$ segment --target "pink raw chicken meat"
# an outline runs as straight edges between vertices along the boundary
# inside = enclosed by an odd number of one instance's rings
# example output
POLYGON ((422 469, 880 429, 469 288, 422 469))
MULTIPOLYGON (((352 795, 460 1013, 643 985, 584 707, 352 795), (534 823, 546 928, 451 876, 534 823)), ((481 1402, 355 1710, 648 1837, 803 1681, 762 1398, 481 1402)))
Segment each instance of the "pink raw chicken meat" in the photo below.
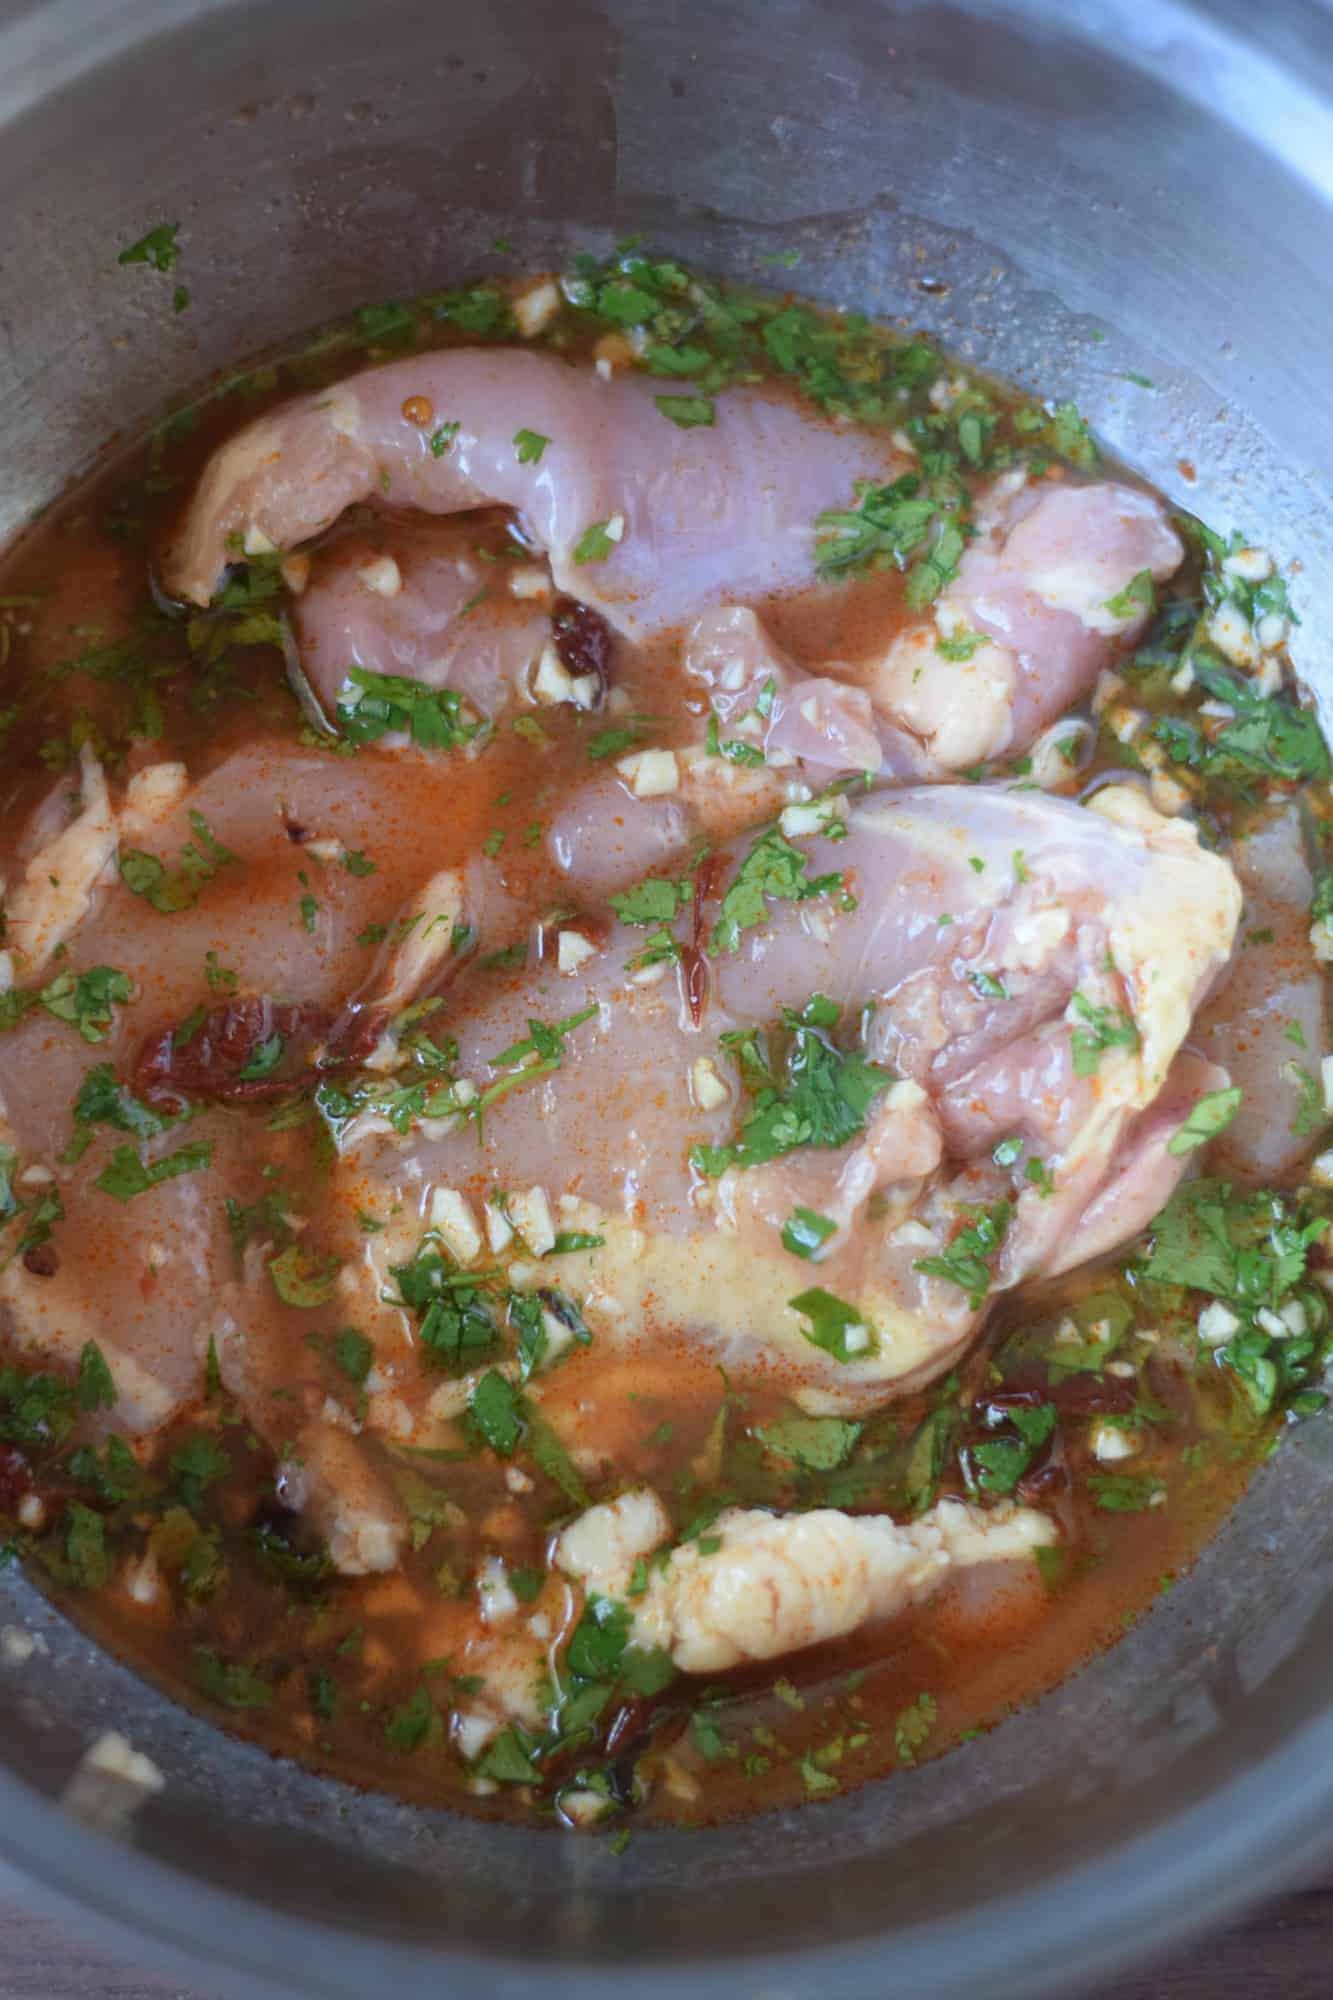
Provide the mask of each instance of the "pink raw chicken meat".
POLYGON ((749 606, 732 605, 705 612, 687 637, 684 654, 685 671, 710 691, 712 709, 724 734, 737 727, 761 741, 769 760, 781 766, 797 759, 817 770, 879 772, 884 764, 884 752, 869 694, 863 689, 832 678, 806 675, 774 642, 756 613, 749 606))
POLYGON ((331 722, 352 668, 418 680, 432 688, 452 687, 485 719, 492 720, 517 698, 525 675, 552 634, 549 616, 541 605, 513 597, 507 585, 512 564, 482 559, 473 525, 468 520, 431 523, 402 519, 354 530, 315 554, 310 584, 297 601, 295 619, 302 667, 331 722))
POLYGON ((844 501, 859 479, 883 480, 902 467, 887 442, 832 425, 746 387, 717 398, 715 425, 681 431, 656 409, 657 384, 633 374, 603 381, 591 367, 515 349, 434 353, 369 370, 332 388, 291 401, 239 432, 211 459, 164 560, 164 582, 172 594, 206 605, 237 550, 267 545, 289 550, 323 531, 358 501, 443 515, 495 504, 513 509, 532 544, 547 553, 558 588, 600 609, 621 631, 638 636, 679 623, 722 595, 762 595, 814 581, 816 515, 844 501), (404 404, 421 397, 458 429, 446 451, 433 453, 430 429, 403 416, 404 404), (549 439, 537 463, 521 463, 513 439, 521 428, 549 439))
POLYGON ((1316 885, 1303 835, 1301 808, 1291 803, 1234 843, 1230 855, 1245 894, 1244 944, 1228 984, 1200 1020, 1200 1042, 1212 1058, 1229 1069, 1244 1093, 1237 1117, 1215 1143, 1217 1171, 1261 1182, 1290 1171, 1305 1156, 1310 1143, 1308 1099, 1312 1090, 1321 1101, 1323 1063, 1330 1050, 1325 972, 1310 956, 1309 941, 1310 909, 1316 885))
MULTIPOLYGON (((476 1199, 533 1184, 595 1205, 606 1246, 562 1261, 562 1277, 610 1335, 650 1323, 649 1299, 673 1301, 673 1317, 740 1367, 775 1356, 807 1388, 871 1400, 890 1381, 919 1381, 949 1363, 979 1322, 966 1290, 917 1266, 946 1251, 974 1205, 1010 1201, 1013 1216, 994 1268, 1001 1287, 1060 1265, 1089 1215, 1101 1248, 1147 1222, 1184 1166, 1164 1144, 1199 1094, 1224 1074, 1182 1051, 1195 1009, 1228 964, 1240 898, 1229 866, 1129 790, 1103 793, 1096 811, 1027 793, 941 787, 878 796, 851 809, 842 840, 812 839, 808 873, 842 870, 856 908, 831 895, 768 904, 763 920, 709 960, 707 1003, 696 1028, 673 973, 644 985, 632 970, 645 932, 598 917, 595 955, 559 981, 548 964, 495 988, 493 975, 455 987, 449 1015, 463 1073, 485 1088, 494 1056, 524 1039, 530 1020, 598 1010, 570 1034, 561 1065, 488 1108, 482 1153, 471 1130, 410 1145, 405 1170, 426 1189, 443 1184, 476 1199), (849 1024, 873 1002, 867 1050, 899 1079, 874 1106, 863 1136, 833 1151, 807 1147, 755 1168, 732 1167, 700 1193, 690 1148, 733 1141, 745 1107, 725 1031, 773 1022, 817 991, 833 997, 849 1024), (810 1283, 810 1267, 776 1246, 782 1225, 800 1203, 838 1222, 820 1265, 819 1282, 859 1306, 876 1332, 874 1351, 843 1366, 809 1342, 788 1300, 810 1283), (1134 1029, 1080 1076, 1072 1040, 1086 1019, 1073 998, 1134 1029), (1020 1138, 1020 1161, 1002 1168, 991 1159, 998 1138, 1020 1138), (1053 1195, 1024 1178, 1026 1158, 1044 1161, 1053 1195), (727 1088, 699 1095, 700 1058, 727 1088)), ((342 1164, 347 1210, 381 1211, 405 1169, 401 1148, 342 1164)), ((751 843, 724 848, 723 884, 734 879, 751 843)))
POLYGON ((1045 483, 996 494, 977 511, 980 534, 964 553, 957 575, 941 595, 933 620, 912 626, 898 636, 885 659, 870 671, 869 689, 880 716, 914 738, 926 769, 950 771, 1026 749, 1044 726, 1089 695, 1097 677, 1142 630, 1151 612, 1148 592, 1129 588, 1144 571, 1158 582, 1172 575, 1183 559, 1183 547, 1157 499, 1122 484, 1045 483), (967 658, 946 659, 940 645, 970 651, 967 658))

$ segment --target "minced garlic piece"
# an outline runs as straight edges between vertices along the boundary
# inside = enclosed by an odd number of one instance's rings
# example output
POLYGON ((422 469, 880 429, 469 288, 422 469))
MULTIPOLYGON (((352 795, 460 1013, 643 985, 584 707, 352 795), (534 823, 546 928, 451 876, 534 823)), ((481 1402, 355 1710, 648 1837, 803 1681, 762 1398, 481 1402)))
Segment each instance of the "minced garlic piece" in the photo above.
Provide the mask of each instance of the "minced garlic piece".
POLYGON ((660 749, 637 752, 618 760, 616 766, 617 772, 629 782, 636 797, 645 799, 675 793, 679 786, 679 768, 673 751, 660 749))

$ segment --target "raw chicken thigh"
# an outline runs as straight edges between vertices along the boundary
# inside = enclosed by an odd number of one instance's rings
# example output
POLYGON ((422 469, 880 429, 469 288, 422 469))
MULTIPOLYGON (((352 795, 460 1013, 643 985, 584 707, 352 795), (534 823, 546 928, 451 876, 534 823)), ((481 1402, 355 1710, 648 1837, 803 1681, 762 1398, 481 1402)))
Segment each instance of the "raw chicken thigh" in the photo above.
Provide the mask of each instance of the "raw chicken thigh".
POLYGON ((979 509, 979 535, 962 556, 957 576, 940 595, 932 621, 905 628, 867 681, 876 709, 919 744, 923 770, 954 771, 1026 750, 1044 726, 1086 696, 1101 671, 1144 630, 1153 602, 1152 584, 1172 576, 1183 560, 1184 549, 1157 499, 1122 484, 1018 486, 1004 474, 991 504, 979 509))
MULTIPOLYGON (((477 1094, 506 1077, 484 1117, 482 1150, 470 1126, 439 1142, 390 1145, 380 1158, 342 1167, 348 1211, 383 1214, 405 1179, 481 1215, 501 1192, 537 1186, 543 1204, 568 1197, 606 1240, 563 1266, 604 1338, 628 1339, 664 1322, 716 1348, 730 1370, 780 1364, 790 1381, 853 1404, 942 1370, 975 1330, 986 1290, 1059 1267, 1087 1212, 1097 1214, 1100 1241, 1122 1242, 1155 1213, 1183 1166, 1165 1146, 1192 1103, 1221 1074, 1181 1053, 1194 1011, 1227 965, 1241 901, 1232 872, 1183 823, 1163 820, 1135 793, 1103 792, 1092 811, 1028 794, 942 788, 825 806, 825 828, 800 846, 774 828, 717 856, 702 949, 658 938, 656 965, 642 966, 650 930, 591 910, 566 924, 581 950, 513 982, 462 983, 449 1012, 460 1072, 477 1094), (860 1046, 847 1137, 749 1157, 744 1035, 794 1025, 802 1062, 836 1068, 833 1021, 860 1046), (850 1341, 810 1322, 805 1268, 779 1245, 784 1222, 804 1208, 829 1222, 818 1271, 857 1330, 850 1341), (979 1278, 943 1275, 936 1267, 983 1208, 1003 1217, 979 1278), (571 1020, 557 1064, 524 1052, 537 1017, 571 1020), (990 1157, 1003 1139, 1016 1141, 1008 1170, 990 1157), (1172 1115, 1142 1126, 1164 1090, 1172 1115)), ((393 1232, 364 1254, 393 1259, 393 1232)))
POLYGON ((228 563, 257 548, 292 549, 329 526, 357 501, 444 515, 499 503, 514 510, 532 544, 547 554, 558 588, 596 607, 626 634, 643 635, 679 623, 724 594, 763 593, 812 581, 815 567, 814 516, 845 499, 858 479, 887 477, 896 464, 893 448, 860 431, 840 430, 757 391, 737 388, 719 401, 715 425, 680 431, 657 410, 653 384, 635 375, 604 381, 594 370, 528 352, 459 350, 393 363, 284 406, 237 434, 211 462, 164 562, 164 581, 173 594, 207 605, 228 563), (525 460, 514 440, 520 430, 547 440, 538 460, 525 460))

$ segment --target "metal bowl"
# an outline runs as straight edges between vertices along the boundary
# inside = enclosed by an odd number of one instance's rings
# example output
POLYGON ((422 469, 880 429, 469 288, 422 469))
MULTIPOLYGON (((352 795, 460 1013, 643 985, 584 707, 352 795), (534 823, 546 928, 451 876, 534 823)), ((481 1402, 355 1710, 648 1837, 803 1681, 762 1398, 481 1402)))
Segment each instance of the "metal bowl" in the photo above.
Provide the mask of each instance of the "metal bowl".
MULTIPOLYGON (((777 251, 799 250, 799 289, 932 327, 966 355, 1079 402, 1114 449, 1203 515, 1304 560, 1298 659, 1309 682, 1333 694, 1328 630, 1333 410, 1326 355, 1333 310, 1333 19, 1321 5, 1112 0, 877 5, 876 0, 571 0, 472 7, 449 0, 138 0, 0 1, 0 432, 7 448, 0 535, 16 530, 119 434, 132 432, 200 376, 358 304, 496 268, 495 237, 538 266, 632 231, 703 266, 763 281, 777 251), (173 317, 167 288, 116 266, 116 249, 159 220, 179 221, 192 310, 173 317)), ((1333 1429, 1318 1420, 1292 1439, 1191 1574, 1125 1640, 1038 1705, 944 1760, 835 1802, 714 1832, 639 1833, 620 1857, 603 1842, 492 1828, 346 1791, 235 1742, 165 1700, 91 1646, 11 1572, 0 1590, 0 1623, 39 1630, 50 1651, 0 1668, 0 1855, 119 1930, 120 1944, 241 1992, 545 1995, 741 1996, 1034 1995, 1071 1985, 1231 1911, 1321 1855, 1333 1805, 1333 1429), (114 1726, 154 1759, 168 1783, 113 1833, 86 1825, 59 1803, 90 1739, 114 1726)))

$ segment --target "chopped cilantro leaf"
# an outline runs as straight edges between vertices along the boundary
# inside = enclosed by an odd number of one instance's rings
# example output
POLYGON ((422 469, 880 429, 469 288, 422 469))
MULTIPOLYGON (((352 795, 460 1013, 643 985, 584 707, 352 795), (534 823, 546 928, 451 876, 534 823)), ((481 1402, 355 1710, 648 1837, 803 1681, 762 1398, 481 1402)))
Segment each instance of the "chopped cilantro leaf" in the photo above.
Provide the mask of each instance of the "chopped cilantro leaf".
POLYGON ((127 1003, 133 996, 133 985, 127 974, 112 967, 98 966, 76 976, 66 972, 59 975, 42 990, 39 997, 44 1008, 54 1016, 75 1025, 85 1041, 96 1044, 106 1039, 114 1005, 127 1003))
POLYGON ((69 1463, 70 1478, 76 1483, 91 1489, 107 1505, 116 1506, 137 1494, 141 1483, 140 1468, 133 1452, 122 1437, 112 1434, 101 1454, 91 1447, 82 1446, 72 1454, 69 1463))
POLYGON ((912 1765, 923 1748, 937 1720, 938 1708, 935 1696, 921 1692, 911 1704, 899 1713, 895 1725, 895 1745, 899 1761, 903 1765, 912 1765))
POLYGON ((533 1460, 574 1506, 585 1507, 588 1503, 586 1488, 563 1443, 552 1428, 529 1410, 527 1446, 533 1460))
POLYGON ((65 1529, 64 1552, 71 1579, 78 1588, 92 1590, 102 1589, 109 1579, 111 1571, 110 1559, 105 1543, 104 1521, 99 1514, 78 1501, 70 1501, 65 1512, 65 1529))
POLYGON ((761 1080, 738 1139, 721 1147, 699 1146, 690 1154, 696 1170, 714 1178, 733 1166, 750 1169, 801 1147, 838 1148, 862 1131, 872 1103, 892 1080, 889 1072, 854 1052, 841 1052, 829 1039, 823 1027, 815 1025, 823 996, 816 995, 800 1016, 788 1010, 783 1023, 792 1033, 781 1084, 775 1079, 753 1038, 745 1037, 741 1061, 746 1081, 761 1080))
POLYGON ((720 757, 736 765, 747 768, 763 767, 766 762, 764 752, 756 745, 737 738, 721 739, 717 715, 710 714, 706 735, 706 754, 720 757))
POLYGON ((448 751, 470 742, 482 732, 482 722, 466 720, 462 695, 450 687, 434 689, 407 677, 379 674, 361 667, 350 667, 337 703, 338 724, 346 740, 358 746, 377 741, 388 733, 406 733, 419 748, 448 751))
POLYGON ((1018 1436, 1004 1436, 986 1440, 972 1447, 971 1458, 977 1470, 977 1484, 987 1492, 1002 1496, 1011 1494, 1038 1450, 1052 1435, 1056 1422, 1056 1410, 1053 1404, 1047 1403, 1033 1407, 1015 1407, 1004 1414, 1018 1436))
POLYGON ((1090 1473, 1088 1483, 1096 1506, 1103 1511, 1126 1513, 1143 1511, 1150 1507, 1164 1490, 1161 1481, 1146 1475, 1090 1473))
POLYGON ((1283 695, 1264 696, 1253 682, 1229 668, 1205 647, 1194 647, 1189 656, 1195 680, 1208 693, 1236 710, 1235 719, 1226 722, 1201 755, 1208 773, 1251 772, 1288 782, 1328 779, 1331 769, 1329 753, 1316 715, 1283 695))
POLYGON ((63 1443, 73 1426, 76 1409, 76 1394, 73 1386, 66 1378, 42 1372, 33 1373, 11 1365, 0 1367, 0 1438, 16 1444, 36 1448, 63 1443))
POLYGON ((338 1334, 333 1341, 333 1354, 339 1368, 357 1385, 364 1384, 374 1362, 374 1344, 356 1328, 347 1328, 338 1334))
POLYGON ((782 1227, 781 1237, 785 1248, 790 1252, 807 1260, 813 1258, 822 1246, 836 1231, 838 1225, 829 1218, 804 1206, 797 1206, 782 1227))
POLYGON ((500 1783, 529 1784, 537 1782, 539 1773, 532 1754, 536 1746, 530 1742, 518 1724, 510 1724, 495 1737, 473 1766, 477 1775, 500 1783))
MULTIPOLYGON (((917 552, 940 517, 940 503, 925 490, 920 476, 909 472, 889 484, 863 490, 855 508, 849 511, 826 510, 815 519, 819 539, 817 561, 820 574, 827 578, 866 567, 901 567, 917 552)), ((958 554, 963 545, 958 534, 958 554)))
POLYGON ((208 986, 212 991, 227 993, 234 992, 239 984, 239 976, 235 971, 222 965, 215 950, 208 950, 205 955, 205 974, 208 986))
POLYGON ((1323 1236, 1329 1224, 1321 1216, 1302 1224, 1285 1197, 1265 1191, 1250 1197, 1234 1196, 1229 1182, 1203 1178, 1180 1187, 1152 1225, 1150 1251, 1144 1265, 1145 1275, 1158 1282, 1200 1289, 1237 1306, 1277 1305, 1305 1273, 1308 1249, 1323 1236))
POLYGON ((299 1243, 293 1242, 268 1262, 268 1274, 279 1297, 285 1304, 302 1309, 312 1309, 327 1303, 335 1291, 340 1262, 336 1257, 321 1259, 311 1256, 299 1243))
MULTIPOLYGON (((155 1111, 135 1097, 128 1087, 120 1083, 111 1063, 96 1064, 85 1073, 73 1110, 74 1123, 85 1128, 103 1123, 143 1141, 165 1130, 166 1120, 155 1111)), ((86 1134, 74 1143, 81 1148, 88 1143, 86 1134)))
POLYGON ((963 531, 956 516, 947 516, 941 521, 938 533, 923 557, 915 562, 910 570, 904 595, 909 608, 919 609, 932 602, 943 587, 955 578, 966 545, 963 531))
POLYGON ((114 1408, 118 1392, 110 1369, 100 1348, 95 1342, 88 1341, 81 1350, 78 1373, 77 1396, 79 1408, 85 1412, 114 1408))
POLYGON ((607 761, 639 746, 645 731, 654 725, 651 717, 635 717, 627 724, 598 732, 588 739, 585 752, 590 762, 607 761))
POLYGON ((519 1394, 508 1380, 495 1369, 487 1372, 476 1385, 469 1406, 470 1419, 488 1446, 503 1457, 511 1456, 523 1433, 524 1427, 519 1394))
POLYGON ((599 1007, 594 1003, 557 1023, 546 1023, 531 1017, 528 1021, 529 1035, 488 1060, 490 1068, 510 1071, 489 1085, 475 1100, 474 1114, 480 1119, 491 1105, 511 1091, 559 1068, 565 1053, 565 1038, 574 1029, 598 1015, 599 1007))
POLYGON ((173 1178, 208 1168, 211 1162, 212 1148, 211 1142, 194 1142, 149 1165, 129 1146, 118 1147, 93 1184, 123 1204, 173 1178))
POLYGON ((485 337, 499 336, 512 330, 512 313, 507 299, 502 292, 492 286, 481 285, 443 294, 429 301, 435 317, 449 321, 467 332, 485 337))
POLYGON ((798 1417, 775 1421, 754 1433, 769 1451, 809 1471, 831 1471, 845 1463, 854 1450, 863 1430, 863 1424, 836 1417, 798 1417))
POLYGON ((156 226, 135 242, 119 252, 117 262, 121 267, 143 262, 159 272, 170 272, 177 262, 180 252, 177 239, 180 224, 164 223, 156 226))
POLYGON ((168 1462, 168 1468, 182 1503, 192 1514, 198 1512, 208 1490, 227 1476, 232 1468, 230 1458, 207 1432, 198 1432, 173 1453, 168 1462))
POLYGON ((431 1738, 443 1734, 443 1721, 427 1688, 423 1685, 417 1688, 411 1697, 392 1711, 385 1724, 385 1739, 391 1748, 409 1752, 418 1749, 431 1738))
POLYGON ((223 1706, 239 1710, 270 1707, 274 1699, 274 1691, 255 1670, 239 1662, 225 1662, 212 1649, 197 1647, 194 1654, 194 1682, 201 1692, 223 1706))
POLYGON ((952 663, 968 662, 987 641, 983 634, 973 631, 963 631, 946 638, 942 635, 935 641, 935 651, 942 657, 952 663))
POLYGON ((868 1357, 876 1351, 878 1344, 875 1331, 860 1311, 821 1287, 812 1287, 787 1301, 788 1306, 810 1322, 802 1330, 805 1338, 843 1364, 868 1357))
POLYGON ((1029 1184, 1035 1187, 1043 1198, 1047 1198, 1054 1192, 1055 1182, 1045 1162, 1034 1155, 1028 1159, 1025 1165, 1025 1177, 1029 1184))
POLYGON ((1156 599, 1155 581, 1151 570, 1145 569, 1136 573, 1125 587, 1106 601, 1104 608, 1116 619, 1128 619, 1136 616, 1141 612, 1151 613, 1155 609, 1156 599))
POLYGON ((1328 1122, 1322 1083, 1305 1065, 1292 1062, 1284 1065, 1284 1073, 1297 1086, 1299 1097, 1296 1113, 1289 1128, 1295 1136, 1306 1137, 1318 1131, 1328 1122))
POLYGON ((992 1262, 1006 1235, 1013 1213, 1011 1202, 1001 1200, 987 1207, 976 1207, 964 1210, 972 1219, 952 1240, 944 1253, 914 1261, 914 1268, 925 1274, 942 1278, 966 1291, 973 1311, 979 1310, 990 1287, 992 1262))
POLYGON ((204 885, 213 879, 223 866, 236 862, 236 856, 216 839, 203 816, 193 809, 188 816, 196 838, 182 847, 178 869, 173 872, 156 856, 134 848, 120 850, 119 867, 120 877, 130 892, 146 901, 158 914, 172 914, 195 906, 204 885))
POLYGON ((769 901, 803 901, 842 888, 844 879, 839 872, 810 879, 807 855, 774 827, 757 837, 741 863, 723 897, 710 942, 714 955, 737 952, 743 932, 765 921, 769 901))
POLYGON ((671 924, 680 910, 689 906, 693 892, 693 885, 688 879, 646 878, 627 891, 610 897, 611 906, 621 921, 634 926, 647 927, 671 924))
POLYGON ((259 1080, 270 1075, 278 1066, 282 1058, 285 1046, 282 1036, 275 1033, 257 1044, 247 1062, 236 1074, 241 1081, 259 1080))
POLYGON ((1140 1033, 1131 1017, 1123 1010, 1115 1010, 1108 1006, 1096 1006, 1077 990, 1071 997, 1070 1006, 1087 1026, 1073 1029, 1071 1037, 1074 1070, 1077 1077, 1084 1078, 1096 1074, 1102 1053, 1111 1048, 1137 1049, 1140 1045, 1140 1033))
POLYGON ((623 535, 623 522, 620 533, 614 533, 612 529, 619 517, 612 519, 595 522, 585 529, 574 546, 571 557, 575 563, 581 565, 602 562, 609 558, 623 535))
POLYGON ((655 398, 656 408, 679 428, 710 427, 715 423, 715 405, 711 397, 676 395, 663 395, 655 398))
POLYGON ((1177 1157, 1188 1153, 1205 1144, 1228 1126, 1240 1109, 1243 1093, 1240 1085, 1207 1093, 1201 1097, 1168 1142, 1167 1153, 1177 1157))
POLYGON ((548 1257, 593 1250, 604 1246, 605 1237, 599 1234, 583 1231, 561 1231, 556 1234, 554 1243, 545 1254, 548 1257))

